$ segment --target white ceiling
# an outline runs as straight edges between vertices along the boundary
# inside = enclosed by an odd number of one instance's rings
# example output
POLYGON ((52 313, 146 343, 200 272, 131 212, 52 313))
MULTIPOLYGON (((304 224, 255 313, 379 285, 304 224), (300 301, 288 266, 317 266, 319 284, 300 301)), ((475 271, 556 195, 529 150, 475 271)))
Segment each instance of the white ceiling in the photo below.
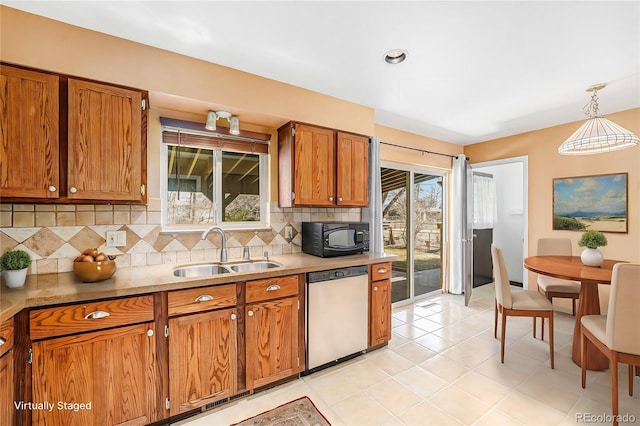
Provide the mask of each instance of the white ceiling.
POLYGON ((5 5, 50 18, 274 79, 374 108, 376 123, 463 145, 584 119, 582 108, 591 96, 584 89, 602 81, 609 86, 599 93, 601 113, 606 114, 640 107, 640 1, 465 1, 314 1, 125 1, 2 1, 5 5), (382 61, 385 51, 399 47, 410 52, 406 62, 392 66, 382 61))

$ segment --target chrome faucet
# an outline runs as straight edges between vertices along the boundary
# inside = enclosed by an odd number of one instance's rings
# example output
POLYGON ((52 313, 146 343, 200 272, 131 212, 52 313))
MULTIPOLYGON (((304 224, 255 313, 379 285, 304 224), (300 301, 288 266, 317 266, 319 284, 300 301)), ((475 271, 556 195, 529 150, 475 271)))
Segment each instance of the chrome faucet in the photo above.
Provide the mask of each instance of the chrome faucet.
POLYGON ((201 237, 202 240, 205 240, 210 232, 215 230, 219 232, 221 236, 222 242, 220 261, 223 262, 227 262, 226 240, 224 232, 222 228, 218 226, 213 226, 204 231, 201 237))

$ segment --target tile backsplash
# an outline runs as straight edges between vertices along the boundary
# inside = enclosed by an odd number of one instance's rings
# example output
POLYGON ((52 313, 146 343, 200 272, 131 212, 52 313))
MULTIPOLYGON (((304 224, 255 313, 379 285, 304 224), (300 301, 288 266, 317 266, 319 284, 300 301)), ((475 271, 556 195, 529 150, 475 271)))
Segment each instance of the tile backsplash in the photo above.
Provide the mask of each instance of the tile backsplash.
MULTIPOLYGON (((119 205, 0 204, 0 252, 16 248, 28 251, 33 261, 28 273, 35 274, 66 272, 73 270, 73 261, 84 249, 96 247, 107 254, 118 255, 116 260, 119 267, 151 265, 169 263, 183 263, 216 260, 220 257, 220 236, 216 233, 211 233, 206 240, 200 240, 201 232, 171 233, 161 231, 161 207, 159 199, 150 199, 147 206, 119 205), (106 247, 106 231, 117 230, 126 232, 126 247, 106 247)), ((252 230, 226 230, 228 259, 241 258, 243 246, 249 246, 251 257, 262 257, 265 250, 274 255, 300 252, 301 239, 300 230, 302 221, 361 221, 361 212, 360 208, 279 208, 276 201, 269 204, 270 227, 252 230), (292 225, 294 238, 290 244, 284 239, 285 225, 292 225)))

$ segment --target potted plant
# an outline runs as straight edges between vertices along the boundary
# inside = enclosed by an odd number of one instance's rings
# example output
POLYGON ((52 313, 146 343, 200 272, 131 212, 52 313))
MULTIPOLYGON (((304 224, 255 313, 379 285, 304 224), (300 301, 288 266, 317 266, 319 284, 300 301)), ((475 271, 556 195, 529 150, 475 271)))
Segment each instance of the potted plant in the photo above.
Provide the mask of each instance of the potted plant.
POLYGON ((26 278, 27 270, 32 261, 28 253, 22 250, 11 250, 0 256, 0 267, 6 285, 10 288, 15 288, 23 286, 26 278))
POLYGON ((588 266, 598 267, 604 262, 604 257, 598 248, 606 246, 608 242, 604 234, 601 232, 594 230, 589 230, 583 233, 577 244, 581 247, 587 247, 581 254, 582 263, 588 266))

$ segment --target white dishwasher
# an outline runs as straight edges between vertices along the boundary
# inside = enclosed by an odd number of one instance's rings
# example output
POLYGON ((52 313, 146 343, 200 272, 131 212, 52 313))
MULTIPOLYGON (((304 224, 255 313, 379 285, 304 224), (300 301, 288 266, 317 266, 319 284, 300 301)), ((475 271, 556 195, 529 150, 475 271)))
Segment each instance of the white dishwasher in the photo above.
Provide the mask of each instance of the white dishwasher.
POLYGON ((367 265, 307 273, 307 339, 306 344, 307 354, 306 367, 308 371, 327 364, 331 365, 342 358, 363 352, 368 347, 368 268, 367 265))

